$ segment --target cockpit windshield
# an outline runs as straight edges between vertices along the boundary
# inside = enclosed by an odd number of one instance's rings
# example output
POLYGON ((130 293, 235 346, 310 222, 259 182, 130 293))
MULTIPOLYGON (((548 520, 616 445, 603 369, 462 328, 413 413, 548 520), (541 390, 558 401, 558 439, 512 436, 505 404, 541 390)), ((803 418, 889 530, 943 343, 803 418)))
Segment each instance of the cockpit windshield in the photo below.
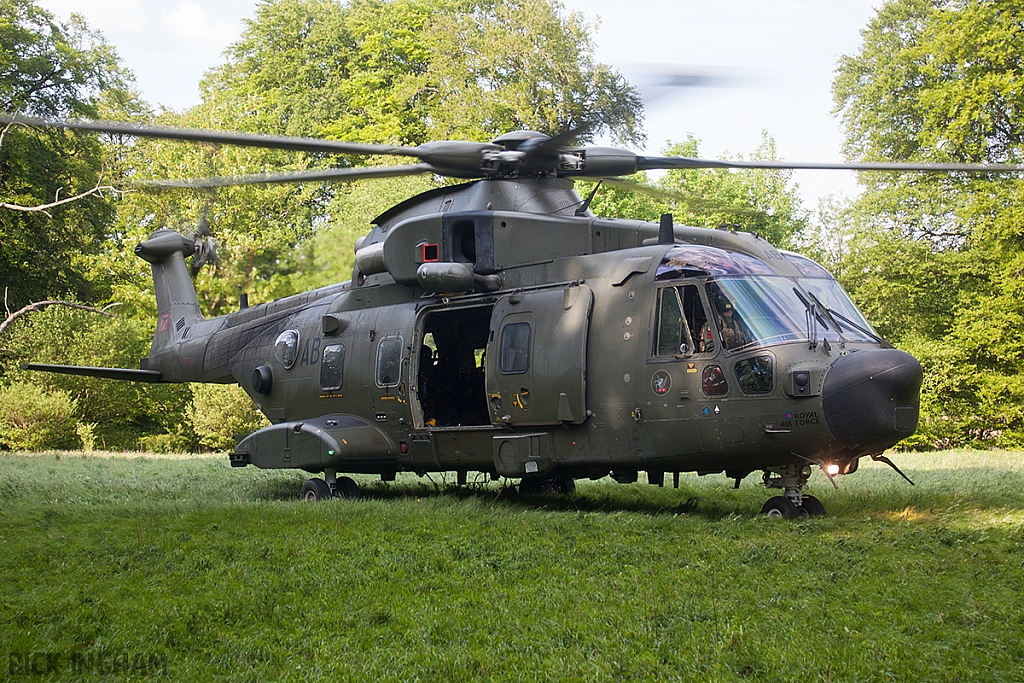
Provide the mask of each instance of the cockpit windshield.
POLYGON ((790 252, 782 252, 786 260, 796 268, 797 277, 779 275, 756 258, 720 249, 694 245, 676 245, 666 255, 656 274, 656 280, 691 280, 690 284, 659 288, 659 325, 654 355, 714 353, 720 344, 727 351, 798 341, 809 342, 813 348, 818 343, 872 342, 884 344, 836 280, 822 267, 806 257, 790 252), (703 316, 704 306, 696 306, 700 284, 692 279, 703 281, 709 316, 703 316))
POLYGON ((794 280, 779 276, 721 277, 707 283, 707 291, 722 339, 723 345, 727 350, 736 350, 757 344, 764 345, 807 339, 806 307, 794 290, 794 280))
POLYGON ((802 289, 813 296, 815 305, 824 307, 828 315, 818 320, 821 334, 829 341, 840 341, 840 333, 845 341, 879 341, 880 339, 840 285, 824 268, 807 257, 791 252, 782 252, 788 261, 797 267, 802 276, 797 280, 802 289))
POLYGON ((837 281, 830 278, 800 278, 798 281, 801 287, 815 298, 819 304, 825 308, 834 322, 839 328, 838 332, 828 320, 819 320, 820 332, 823 337, 831 342, 839 341, 840 333, 845 341, 878 341, 878 337, 837 281))

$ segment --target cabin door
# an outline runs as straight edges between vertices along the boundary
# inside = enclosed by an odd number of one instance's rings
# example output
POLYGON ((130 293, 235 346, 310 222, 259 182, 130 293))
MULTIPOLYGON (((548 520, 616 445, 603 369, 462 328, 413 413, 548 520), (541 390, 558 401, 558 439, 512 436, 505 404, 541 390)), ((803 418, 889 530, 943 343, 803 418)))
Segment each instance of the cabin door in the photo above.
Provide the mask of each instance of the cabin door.
POLYGON ((488 406, 492 423, 496 425, 526 426, 582 423, 586 417, 585 386, 587 334, 593 298, 592 291, 583 284, 537 291, 513 293, 500 299, 494 307, 486 353, 486 379, 488 406))

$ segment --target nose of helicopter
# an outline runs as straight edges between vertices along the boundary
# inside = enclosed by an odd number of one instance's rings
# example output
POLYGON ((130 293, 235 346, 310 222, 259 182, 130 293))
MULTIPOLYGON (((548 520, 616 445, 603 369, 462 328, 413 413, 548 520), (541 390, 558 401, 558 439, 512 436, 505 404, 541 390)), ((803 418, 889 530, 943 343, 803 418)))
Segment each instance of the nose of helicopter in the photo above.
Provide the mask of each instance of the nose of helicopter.
POLYGON ((863 454, 880 452, 915 432, 918 422, 920 402, 920 388, 923 374, 920 363, 910 354, 894 349, 860 350, 837 359, 827 373, 822 390, 823 412, 827 426, 835 439, 845 447, 863 454))

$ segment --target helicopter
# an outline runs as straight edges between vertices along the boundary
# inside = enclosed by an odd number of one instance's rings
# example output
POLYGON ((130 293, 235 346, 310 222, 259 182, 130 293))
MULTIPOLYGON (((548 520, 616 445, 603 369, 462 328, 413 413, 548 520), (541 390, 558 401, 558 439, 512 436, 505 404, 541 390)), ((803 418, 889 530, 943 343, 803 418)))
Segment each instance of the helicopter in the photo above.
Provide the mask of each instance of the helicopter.
POLYGON ((339 168, 145 183, 160 188, 207 188, 239 184, 343 180, 426 174, 465 180, 417 194, 382 213, 356 245, 352 280, 254 306, 242 294, 237 312, 204 319, 190 274, 211 258, 215 244, 203 229, 191 237, 163 227, 135 247, 135 254, 151 264, 158 311, 151 351, 137 370, 27 363, 23 369, 136 381, 238 383, 272 423, 240 439, 228 458, 234 467, 293 468, 320 475, 305 481, 299 496, 310 501, 361 495, 350 474, 370 474, 392 482, 399 472, 453 472, 462 485, 470 472, 517 481, 519 493, 573 492, 577 479, 611 477, 619 483, 648 482, 664 487, 668 472, 678 488, 680 472, 724 473, 738 484, 756 471, 767 488, 780 490, 760 510, 771 517, 793 518, 826 514, 822 501, 802 491, 815 466, 829 479, 854 473, 865 456, 884 462, 909 480, 883 452, 917 430, 923 369, 915 358, 882 340, 830 272, 812 260, 735 228, 713 229, 676 225, 668 213, 657 223, 595 216, 588 208, 600 184, 584 199, 574 189, 575 178, 613 183, 640 170, 702 168, 838 169, 904 171, 1020 172, 1024 166, 906 163, 800 163, 643 156, 619 148, 569 145, 578 130, 552 136, 530 131, 510 132, 490 142, 440 141, 408 147, 98 121, 58 121, 6 115, 1 121, 126 135, 334 154, 406 156, 417 162, 398 166, 339 168))

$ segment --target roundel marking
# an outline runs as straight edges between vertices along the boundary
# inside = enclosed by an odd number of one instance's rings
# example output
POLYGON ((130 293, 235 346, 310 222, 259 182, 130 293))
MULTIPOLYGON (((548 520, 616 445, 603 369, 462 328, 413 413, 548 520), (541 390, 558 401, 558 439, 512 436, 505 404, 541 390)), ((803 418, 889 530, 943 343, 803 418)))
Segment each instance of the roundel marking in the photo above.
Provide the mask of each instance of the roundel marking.
POLYGON ((667 371, 663 370, 659 370, 652 376, 651 387, 654 393, 658 395, 663 395, 667 394, 671 387, 671 377, 667 371))

